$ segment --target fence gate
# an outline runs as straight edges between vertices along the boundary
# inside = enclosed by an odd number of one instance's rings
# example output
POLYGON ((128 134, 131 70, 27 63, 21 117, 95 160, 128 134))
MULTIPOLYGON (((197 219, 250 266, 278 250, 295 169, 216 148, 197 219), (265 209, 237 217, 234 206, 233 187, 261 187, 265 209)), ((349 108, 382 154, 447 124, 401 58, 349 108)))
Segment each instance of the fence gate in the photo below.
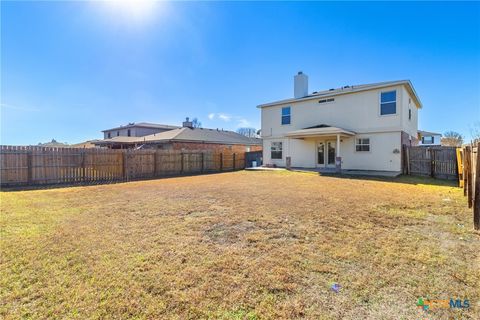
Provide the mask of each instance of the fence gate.
POLYGON ((246 160, 245 166, 248 167, 252 167, 253 165, 253 161, 256 161, 256 165, 259 166, 263 165, 262 164, 263 156, 263 151, 253 151, 251 152, 246 152, 245 155, 245 162, 246 160))
POLYGON ((457 179, 458 176, 456 147, 422 147, 418 146, 412 147, 405 146, 404 152, 405 158, 405 166, 404 171, 406 174, 415 175, 429 176, 442 179, 457 179))

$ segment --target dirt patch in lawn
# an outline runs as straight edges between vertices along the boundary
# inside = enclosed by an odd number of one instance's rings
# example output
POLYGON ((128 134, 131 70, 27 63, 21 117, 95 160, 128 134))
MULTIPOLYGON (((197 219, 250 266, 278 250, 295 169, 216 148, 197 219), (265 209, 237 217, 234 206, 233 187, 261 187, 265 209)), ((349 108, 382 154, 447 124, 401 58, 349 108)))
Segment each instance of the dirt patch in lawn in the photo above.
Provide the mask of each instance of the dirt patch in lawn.
POLYGON ((385 180, 327 177, 311 173, 275 172, 235 172, 210 175, 156 180, 97 186, 1 193, 0 316, 5 319, 34 318, 209 319, 348 319, 479 318, 480 234, 472 232, 472 215, 459 188, 433 180, 402 178, 385 180), (471 308, 422 311, 415 305, 419 297, 434 299, 469 299, 471 308), (331 289, 333 284, 341 285, 337 293, 331 289))

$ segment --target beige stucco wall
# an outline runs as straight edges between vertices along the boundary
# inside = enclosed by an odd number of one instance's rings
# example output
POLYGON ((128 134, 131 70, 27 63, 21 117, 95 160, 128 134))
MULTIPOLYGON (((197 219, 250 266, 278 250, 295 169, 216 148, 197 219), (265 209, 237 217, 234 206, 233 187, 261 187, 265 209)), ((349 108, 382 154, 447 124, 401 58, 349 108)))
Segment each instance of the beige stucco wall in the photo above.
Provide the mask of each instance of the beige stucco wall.
MULTIPOLYGON (((314 99, 292 103, 287 103, 261 109, 262 127, 262 138, 277 137, 281 137, 287 132, 321 124, 325 124, 339 127, 359 133, 370 132, 405 131, 411 134, 416 134, 417 120, 417 109, 412 107, 413 117, 408 125, 408 101, 409 95, 405 87, 400 85, 384 88, 335 96, 335 102, 319 104, 318 102, 321 98, 314 99), (380 115, 380 92, 397 90, 397 113, 394 115, 380 115), (291 106, 291 125, 281 125, 281 108, 291 106)), ((413 98, 412 100, 412 106, 414 106, 413 98)))
MULTIPOLYGON (((386 132, 384 133, 378 133, 360 134, 353 137, 342 137, 340 144, 340 155, 342 159, 342 169, 353 170, 370 170, 397 171, 401 171, 401 136, 400 132, 386 132), (370 151, 366 152, 357 152, 355 149, 355 138, 370 138, 370 151), (394 152, 395 149, 398 153, 394 152)), ((292 166, 296 167, 313 168, 317 167, 317 143, 320 141, 335 141, 334 136, 327 139, 298 139, 284 138, 264 139, 264 163, 281 167, 285 167, 285 160, 287 156, 291 156, 292 166), (283 150, 282 159, 271 159, 271 142, 280 140, 283 144, 283 150)))
POLYGON ((418 108, 413 99, 405 88, 406 87, 402 87, 402 97, 400 103, 401 103, 402 111, 401 115, 402 121, 402 125, 403 131, 407 133, 411 136, 417 138, 418 134, 417 135, 418 129, 418 108), (412 112, 412 116, 409 121, 408 115, 408 111, 410 108, 412 112))

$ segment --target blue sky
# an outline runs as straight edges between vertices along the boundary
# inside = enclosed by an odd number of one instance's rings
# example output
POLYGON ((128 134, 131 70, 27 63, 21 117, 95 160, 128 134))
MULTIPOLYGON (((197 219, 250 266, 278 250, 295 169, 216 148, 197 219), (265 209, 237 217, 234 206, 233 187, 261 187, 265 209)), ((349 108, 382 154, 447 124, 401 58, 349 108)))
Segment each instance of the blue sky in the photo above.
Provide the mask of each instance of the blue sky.
POLYGON ((235 130, 239 126, 260 127, 260 114, 256 104, 293 97, 293 76, 299 69, 309 74, 309 92, 341 86, 404 79, 412 81, 424 105, 420 112, 419 129, 441 132, 454 129, 469 138, 471 125, 480 120, 480 3, 409 3, 244 2, 206 2, 144 3, 137 6, 100 2, 9 2, 1 1, 1 144, 34 144, 54 139, 70 143, 101 137, 101 130, 127 123, 145 121, 179 125, 185 116, 198 117, 205 127, 235 130))

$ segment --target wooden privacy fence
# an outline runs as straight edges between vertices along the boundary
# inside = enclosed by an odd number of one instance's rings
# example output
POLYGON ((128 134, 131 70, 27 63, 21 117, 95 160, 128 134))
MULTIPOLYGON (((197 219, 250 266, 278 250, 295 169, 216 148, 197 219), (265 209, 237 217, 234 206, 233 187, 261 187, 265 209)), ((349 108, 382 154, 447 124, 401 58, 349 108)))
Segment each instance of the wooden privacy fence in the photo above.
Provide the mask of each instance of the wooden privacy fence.
POLYGON ((459 176, 459 185, 463 188, 465 197, 467 197, 468 207, 473 209, 474 230, 480 230, 480 176, 479 178, 480 170, 480 142, 476 143, 462 148, 458 148, 458 163, 460 175, 459 176))
POLYGON ((404 161, 403 159, 404 167, 404 174, 430 176, 434 178, 447 179, 457 179, 458 173, 456 147, 436 147, 404 146, 404 161))
POLYGON ((236 170, 245 168, 245 153, 202 151, 135 150, 129 149, 119 150, 90 148, 86 149, 16 146, 0 146, 0 183, 2 187, 33 186, 38 185, 100 183, 118 181, 123 181, 180 175, 196 174, 236 170))

